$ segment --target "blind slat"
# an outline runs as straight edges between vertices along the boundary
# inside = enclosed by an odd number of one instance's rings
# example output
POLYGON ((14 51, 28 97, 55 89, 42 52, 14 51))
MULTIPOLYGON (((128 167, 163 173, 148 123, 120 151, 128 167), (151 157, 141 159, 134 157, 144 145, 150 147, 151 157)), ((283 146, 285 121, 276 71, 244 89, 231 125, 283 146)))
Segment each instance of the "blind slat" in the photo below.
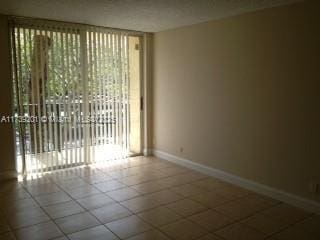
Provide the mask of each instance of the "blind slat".
POLYGON ((20 147, 24 147, 27 151, 21 151, 26 159, 21 162, 22 168, 29 174, 42 174, 48 171, 90 163, 94 163, 112 159, 118 159, 128 156, 130 127, 129 122, 129 73, 128 34, 120 31, 109 31, 103 28, 63 24, 47 24, 43 22, 32 21, 20 22, 13 26, 13 39, 15 47, 15 75, 18 99, 23 100, 19 114, 37 117, 38 122, 25 124, 24 129, 18 130, 20 135, 24 137, 19 141, 20 147))

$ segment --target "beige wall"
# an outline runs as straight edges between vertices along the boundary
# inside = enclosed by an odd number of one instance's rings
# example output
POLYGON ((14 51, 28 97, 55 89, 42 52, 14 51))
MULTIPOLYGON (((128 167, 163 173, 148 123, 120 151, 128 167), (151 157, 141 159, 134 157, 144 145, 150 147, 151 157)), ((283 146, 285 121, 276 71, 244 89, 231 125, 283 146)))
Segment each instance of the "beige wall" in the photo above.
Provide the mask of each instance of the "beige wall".
POLYGON ((154 34, 153 85, 153 148, 160 150, 252 180, 308 198, 320 199, 308 192, 308 185, 311 180, 320 183, 320 125, 319 112, 320 94, 319 90, 320 72, 319 58, 320 54, 319 2, 315 1, 301 3, 264 10, 229 18, 158 33, 154 34))
MULTIPOLYGON (((0 116, 10 116, 12 111, 12 86, 10 64, 10 54, 9 41, 8 24, 7 19, 4 15, 0 15, 0 116)), ((14 145, 13 132, 11 124, 0 123, 0 179, 10 177, 15 170, 14 145)))

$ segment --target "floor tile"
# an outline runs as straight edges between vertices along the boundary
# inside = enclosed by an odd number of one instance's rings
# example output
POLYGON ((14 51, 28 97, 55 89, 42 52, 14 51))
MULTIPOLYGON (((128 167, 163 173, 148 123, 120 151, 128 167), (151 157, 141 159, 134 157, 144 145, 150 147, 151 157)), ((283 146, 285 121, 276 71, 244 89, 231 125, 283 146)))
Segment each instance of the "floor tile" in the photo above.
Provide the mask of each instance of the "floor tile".
POLYGON ((81 177, 84 181, 90 184, 96 184, 98 183, 112 180, 112 177, 110 176, 108 176, 104 174, 95 174, 97 175, 92 174, 94 175, 85 176, 81 177))
POLYGON ((193 171, 189 171, 185 173, 179 174, 179 178, 180 177, 188 179, 188 182, 191 183, 196 181, 208 179, 209 178, 208 175, 203 174, 199 172, 195 171, 191 170, 193 171))
POLYGON ((112 191, 106 193, 106 195, 110 196, 111 198, 117 201, 123 201, 136 197, 140 195, 137 191, 131 188, 127 187, 112 191))
POLYGON ((4 215, 1 214, 1 211, 0 213, 0 234, 2 234, 6 232, 9 232, 10 230, 10 228, 7 221, 4 216, 4 215))
POLYGON ((0 234, 0 240, 16 240, 16 239, 13 233, 12 232, 8 232, 6 233, 0 234))
POLYGON ((50 219, 46 213, 40 208, 32 208, 27 211, 10 213, 7 217, 9 223, 12 228, 15 229, 32 225, 37 224, 43 222, 49 221, 50 219))
POLYGON ((108 228, 114 233, 122 239, 127 238, 146 231, 152 228, 151 227, 151 226, 139 219, 139 218, 135 216, 131 216, 126 218, 125 218, 106 224, 107 228, 108 228))
POLYGON ((76 174, 76 175, 81 177, 90 176, 96 176, 105 175, 102 171, 96 168, 92 168, 91 166, 87 166, 77 169, 76 174))
POLYGON ((215 232, 219 237, 220 235, 223 239, 230 240, 261 240, 265 239, 267 235, 264 234, 252 228, 251 228, 239 223, 235 223, 215 232))
POLYGON ((15 201, 8 203, 2 205, 3 212, 8 214, 20 212, 26 211, 31 209, 32 208, 39 208, 39 204, 34 200, 31 198, 26 198, 28 199, 23 199, 15 201))
POLYGON ((80 213, 85 211, 79 204, 74 201, 68 201, 70 202, 66 202, 48 206, 45 206, 44 209, 50 217, 54 219, 63 217, 75 214, 80 213))
POLYGON ((196 202, 189 199, 185 199, 172 203, 171 203, 165 206, 167 207, 180 215, 185 217, 191 215, 201 212, 207 209, 206 207, 196 202))
POLYGON ((83 230, 92 227, 96 226, 100 224, 98 220, 93 216, 87 212, 83 213, 81 213, 57 219, 55 221, 60 228, 61 228, 64 233, 68 234, 83 230))
POLYGON ((47 240, 63 236, 63 234, 54 223, 55 222, 50 221, 50 222, 41 223, 37 225, 29 226, 31 227, 22 228, 18 230, 15 232, 18 240, 47 240))
POLYGON ((320 215, 314 215, 294 225, 297 229, 298 228, 307 233, 309 233, 313 235, 318 237, 320 240, 320 215))
POLYGON ((179 194, 185 197, 191 196, 193 195, 197 195, 206 192, 206 191, 202 189, 197 187, 190 184, 184 184, 186 185, 177 186, 170 189, 170 190, 179 194))
POLYGON ((177 166, 174 164, 164 160, 159 160, 161 161, 153 164, 152 163, 152 167, 155 169, 162 169, 177 166))
POLYGON ((0 234, 3 234, 10 231, 10 228, 8 224, 2 224, 1 222, 0 227, 0 234))
POLYGON ((295 226, 292 226, 274 235, 273 237, 278 240, 320 240, 319 235, 316 235, 309 232, 303 231, 304 230, 300 228, 295 226))
POLYGON ((232 200, 233 199, 235 199, 243 197, 253 193, 245 189, 232 185, 228 185, 226 186, 217 188, 213 190, 215 192, 220 195, 232 200))
POLYGON ((145 173, 144 174, 149 181, 159 180, 165 178, 169 176, 173 176, 171 174, 167 173, 164 171, 161 172, 156 170, 157 169, 152 169, 150 170, 145 173))
POLYGON ((90 185, 91 186, 83 186, 75 188, 71 190, 68 190, 67 192, 72 198, 77 199, 83 198, 97 194, 101 193, 101 191, 100 191, 94 187, 90 185))
POLYGON ((261 214, 266 215, 271 217, 280 219, 287 222, 289 224, 291 224, 302 220, 307 218, 311 214, 301 209, 291 206, 287 204, 280 204, 261 212, 261 214))
POLYGON ((128 186, 130 186, 146 182, 150 181, 148 180, 150 179, 143 175, 132 175, 134 176, 129 176, 122 178, 121 178, 117 180, 124 184, 128 186))
POLYGON ((198 239, 199 240, 224 240, 216 235, 212 234, 208 234, 198 239))
POLYGON ((52 183, 46 183, 48 184, 44 184, 36 185, 26 186, 27 191, 33 196, 38 196, 43 194, 47 194, 61 191, 61 190, 56 184, 52 183))
POLYGON ((70 240, 65 236, 61 237, 52 239, 53 240, 70 240))
POLYGON ((191 184, 198 187, 203 189, 207 191, 212 191, 216 189, 216 188, 228 186, 229 184, 217 179, 213 178, 210 178, 206 179, 193 182, 191 184))
POLYGON ((141 212, 138 216, 147 222, 154 226, 160 226, 174 222, 182 218, 180 216, 171 210, 167 208, 162 206, 163 207, 158 207, 147 211, 141 212))
POLYGON ((90 184, 89 184, 80 178, 76 177, 78 178, 67 179, 69 180, 64 180, 56 182, 60 187, 66 190, 71 190, 75 188, 87 186, 90 186, 90 184))
POLYGON ((287 221, 284 221, 278 218, 273 218, 266 215, 263 215, 258 213, 242 221, 242 223, 255 229, 266 234, 272 234, 281 230, 287 227, 288 225, 287 221))
POLYGON ((132 176, 140 174, 142 171, 142 169, 138 166, 128 166, 124 169, 122 170, 125 171, 127 174, 127 176, 132 176))
POLYGON ((117 170, 109 172, 107 173, 113 178, 118 179, 123 178, 129 176, 136 175, 127 171, 129 170, 125 169, 120 169, 122 170, 117 170))
POLYGON ((2 204, 4 202, 10 202, 19 200, 29 198, 31 197, 29 193, 24 189, 22 188, 20 188, 13 191, 7 192, 0 192, 0 204, 2 204))
POLYGON ((173 239, 186 240, 198 239, 199 238, 207 233, 205 230, 194 223, 191 222, 186 220, 180 220, 182 221, 175 222, 171 224, 166 225, 160 228, 163 232, 173 239))
POLYGON ((154 198, 146 196, 141 196, 139 197, 138 197, 121 202, 121 204, 133 212, 136 213, 146 210, 154 208, 160 205, 161 204, 154 199, 154 198))
POLYGON ((196 223, 204 228, 209 231, 214 231, 223 227, 233 222, 232 221, 232 220, 225 216, 213 210, 207 210, 209 211, 202 212, 198 214, 193 215, 188 218, 191 221, 196 223))
POLYGON ((78 203, 83 207, 88 210, 94 210, 92 209, 103 207, 101 206, 107 205, 111 203, 114 203, 114 200, 113 200, 109 197, 103 194, 99 194, 95 195, 84 198, 77 200, 78 203))
POLYGON ((48 178, 49 178, 54 182, 59 182, 73 179, 77 179, 79 177, 76 174, 76 170, 66 169, 68 170, 63 170, 54 172, 49 175, 48 178))
POLYGON ((320 240, 320 217, 270 198, 251 192, 236 186, 168 162, 154 158, 137 157, 119 161, 109 162, 105 166, 73 168, 21 183, 14 181, 2 184, 0 191, 0 204, 3 217, 0 212, 0 240, 16 239, 10 231, 14 229, 16 235, 21 239, 65 240, 70 239, 116 239, 120 238, 134 240, 196 239, 203 240, 257 240, 261 239, 276 240, 320 240), (61 231, 65 232, 69 238, 63 235, 61 231))
POLYGON ((93 185, 99 190, 103 192, 113 191, 114 190, 126 187, 126 185, 125 185, 120 182, 115 180, 113 180, 109 181, 103 182, 96 184, 93 185))
POLYGON ((143 194, 151 193, 159 191, 165 189, 169 188, 168 187, 165 182, 156 181, 152 181, 150 182, 139 184, 132 186, 131 187, 140 193, 143 194))
POLYGON ((146 195, 147 196, 154 198, 155 200, 161 204, 166 204, 177 201, 185 197, 172 191, 168 190, 161 190, 161 191, 153 193, 146 195))
POLYGON ((113 240, 118 239, 115 235, 104 226, 103 225, 99 225, 101 226, 98 226, 91 228, 78 232, 69 235, 67 236, 71 239, 69 240, 91 240, 89 239, 96 240, 113 240))
POLYGON ((112 203, 103 207, 92 210, 91 213, 97 218, 98 218, 101 223, 107 223, 132 215, 132 213, 127 209, 121 205, 117 203, 112 203))
POLYGON ((236 201, 241 204, 250 205, 252 209, 253 208, 258 209, 256 210, 261 210, 265 209, 270 208, 279 204, 280 204, 280 202, 271 198, 262 195, 256 194, 251 194, 236 200, 236 201))
POLYGON ((229 202, 227 203, 214 208, 217 211, 225 215, 234 220, 241 220, 252 215, 265 208, 265 206, 264 205, 252 203, 252 204, 245 202, 236 200, 236 201, 229 202))
POLYGON ((204 192, 206 193, 202 193, 195 195, 190 196, 189 198, 207 207, 212 208, 216 207, 223 204, 232 201, 224 196, 223 196, 214 192, 204 192))
POLYGON ((21 183, 24 187, 35 186, 39 185, 52 184, 51 178, 43 176, 45 177, 36 178, 38 177, 35 178, 26 180, 24 179, 21 183))
POLYGON ((188 168, 177 166, 174 166, 170 167, 163 169, 158 170, 161 172, 161 171, 165 171, 165 172, 170 174, 171 175, 175 175, 183 173, 190 171, 188 168))
POLYGON ((62 192, 57 192, 53 193, 42 195, 35 197, 35 199, 39 204, 41 206, 46 206, 60 203, 67 202, 71 200, 72 200, 66 193, 62 192))
POLYGON ((152 230, 145 232, 129 238, 125 240, 169 240, 169 238, 164 235, 164 234, 159 231, 155 230, 152 230))
POLYGON ((172 176, 164 178, 157 180, 157 182, 161 183, 159 184, 163 184, 167 188, 175 187, 173 186, 183 185, 189 182, 189 180, 183 177, 179 177, 179 175, 175 175, 173 176, 172 176))

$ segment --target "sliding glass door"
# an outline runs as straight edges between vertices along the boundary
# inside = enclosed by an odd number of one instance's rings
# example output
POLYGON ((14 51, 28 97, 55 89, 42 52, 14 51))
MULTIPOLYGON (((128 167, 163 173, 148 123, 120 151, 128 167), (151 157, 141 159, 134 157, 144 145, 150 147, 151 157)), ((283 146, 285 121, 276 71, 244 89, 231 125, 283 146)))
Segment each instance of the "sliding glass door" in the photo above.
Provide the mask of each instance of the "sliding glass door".
POLYGON ((112 159, 118 159, 126 157, 133 153, 138 155, 141 151, 141 101, 140 66, 141 56, 140 37, 124 31, 116 31, 105 28, 71 24, 21 19, 12 19, 12 46, 15 107, 16 116, 15 121, 18 165, 22 173, 37 173, 84 164, 101 162, 112 159))

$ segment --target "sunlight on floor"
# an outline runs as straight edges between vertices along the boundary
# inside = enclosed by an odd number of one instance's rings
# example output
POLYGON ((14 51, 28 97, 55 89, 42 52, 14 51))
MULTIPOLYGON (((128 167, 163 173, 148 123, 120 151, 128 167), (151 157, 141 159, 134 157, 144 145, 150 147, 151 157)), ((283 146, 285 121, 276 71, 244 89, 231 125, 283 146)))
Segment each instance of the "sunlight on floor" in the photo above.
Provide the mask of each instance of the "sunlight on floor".
MULTIPOLYGON (((56 151, 45 152, 36 154, 26 154, 26 168, 29 176, 35 177, 54 170, 58 170, 70 168, 84 165, 93 164, 99 164, 108 165, 118 163, 120 159, 122 163, 122 161, 130 155, 129 151, 125 150, 119 145, 108 144, 108 145, 91 146, 88 150, 89 160, 85 162, 84 153, 84 148, 65 149, 60 152, 56 151)), ((22 171, 22 158, 20 154, 17 158, 17 162, 18 172, 21 173, 22 171)))

